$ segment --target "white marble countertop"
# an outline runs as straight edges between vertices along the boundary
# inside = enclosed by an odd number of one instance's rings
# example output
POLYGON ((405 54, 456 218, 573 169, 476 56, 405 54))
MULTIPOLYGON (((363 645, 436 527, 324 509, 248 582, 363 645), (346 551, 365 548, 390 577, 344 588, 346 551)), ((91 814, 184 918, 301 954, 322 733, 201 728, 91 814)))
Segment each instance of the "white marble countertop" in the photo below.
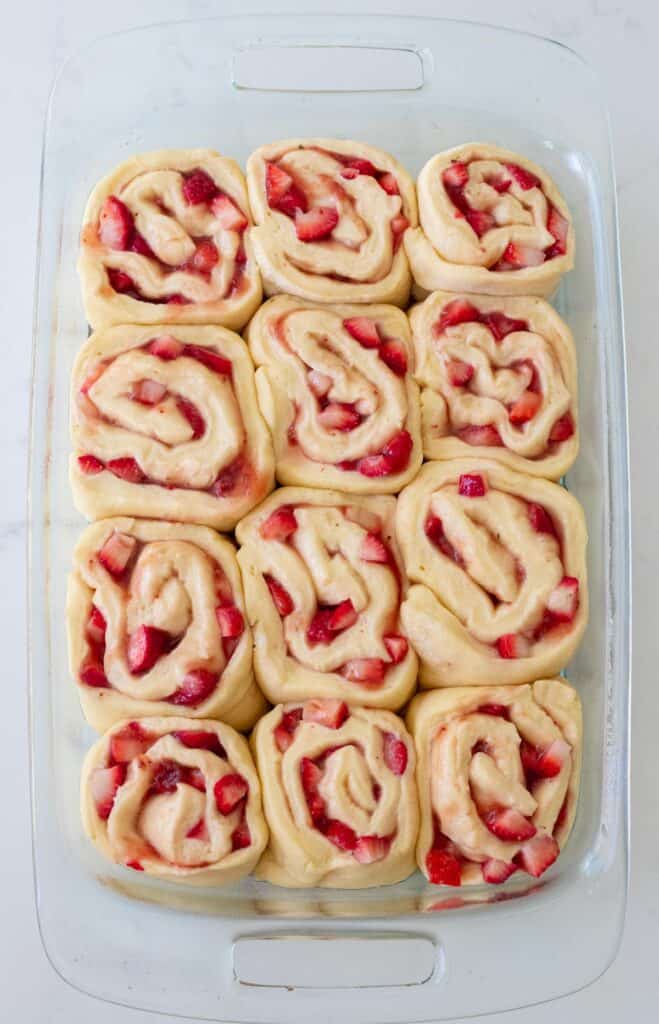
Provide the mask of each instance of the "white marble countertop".
MULTIPOLYGON (((632 748, 632 878, 627 924, 619 956, 605 975, 584 991, 556 1003, 486 1018, 494 1024, 552 1024, 556 1019, 616 1024, 623 1019, 639 1024, 657 1020, 659 973, 656 967, 659 905, 659 792, 656 763, 659 688, 653 675, 657 661, 656 579, 659 568, 658 489, 655 445, 659 440, 656 387, 659 379, 659 343, 654 335, 657 298, 659 215, 655 177, 659 172, 658 68, 659 6, 655 0, 554 0, 550 4, 532 0, 445 0, 409 0, 404 13, 431 14, 489 22, 551 36, 581 52, 598 69, 611 113, 618 178, 630 382, 631 452, 635 541, 635 637, 632 748)), ((0 917, 0 980, 4 1020, 20 1024, 94 1021, 98 1024, 149 1024, 155 1016, 103 1004, 73 990, 56 975, 46 959, 39 938, 34 905, 29 820, 25 645, 25 493, 35 244, 42 121, 55 68, 67 54, 96 35, 161 20, 280 7, 266 0, 218 3, 213 0, 115 0, 106 6, 85 0, 23 0, 5 6, 1 41, 0 88, 4 103, 3 222, 2 324, 4 337, 0 397, 4 500, 0 508, 0 613, 4 624, 4 714, 0 717, 4 819, 0 861, 5 886, 0 917)), ((284 1, 285 11, 321 9, 401 12, 400 3, 333 0, 332 5, 284 1)), ((545 937, 537 935, 537 953, 550 967, 552 951, 545 937)))

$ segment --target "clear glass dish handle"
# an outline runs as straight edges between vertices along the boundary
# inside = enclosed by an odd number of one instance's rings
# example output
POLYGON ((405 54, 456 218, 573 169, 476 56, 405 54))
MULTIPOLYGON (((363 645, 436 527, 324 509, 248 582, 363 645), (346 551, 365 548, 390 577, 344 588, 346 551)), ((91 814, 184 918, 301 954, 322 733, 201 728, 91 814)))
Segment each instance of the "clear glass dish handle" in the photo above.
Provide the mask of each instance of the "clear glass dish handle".
POLYGON ((429 78, 430 54, 412 45, 335 45, 304 43, 294 45, 286 44, 265 43, 245 46, 233 54, 231 73, 233 87, 243 90, 301 92, 342 92, 415 91, 422 88, 429 78))

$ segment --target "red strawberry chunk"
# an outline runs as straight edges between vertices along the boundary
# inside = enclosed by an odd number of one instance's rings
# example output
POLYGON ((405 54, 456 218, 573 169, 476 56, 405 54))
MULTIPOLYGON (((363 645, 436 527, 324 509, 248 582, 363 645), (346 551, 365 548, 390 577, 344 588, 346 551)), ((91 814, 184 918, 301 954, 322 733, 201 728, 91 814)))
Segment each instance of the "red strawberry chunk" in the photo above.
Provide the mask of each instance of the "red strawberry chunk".
POLYGON ((353 338, 359 342, 365 348, 378 348, 381 342, 376 322, 368 317, 362 316, 358 316, 343 320, 343 326, 353 338))
POLYGON ((556 533, 554 525, 550 515, 542 505, 530 502, 528 506, 528 510, 529 520, 533 529, 540 533, 546 533, 555 536, 556 533))
POLYGON ((563 739, 557 739, 551 743, 546 750, 537 747, 523 740, 520 749, 520 757, 524 771, 528 779, 532 781, 537 778, 552 778, 560 774, 566 758, 571 752, 570 746, 563 739))
POLYGON ((213 214, 225 230, 241 232, 247 227, 248 221, 246 217, 243 213, 226 194, 220 194, 211 201, 211 209, 213 214))
POLYGON ((514 163, 505 163, 504 165, 515 181, 524 190, 529 190, 532 188, 541 186, 540 179, 533 173, 519 165, 514 163))
POLYGON ((351 167, 344 167, 340 173, 342 178, 349 180, 353 180, 359 176, 359 172, 357 168, 351 167))
POLYGON ((390 656, 393 664, 397 664, 404 660, 407 655, 409 646, 407 639, 399 635, 390 634, 383 637, 383 641, 390 656))
POLYGON ((481 322, 490 329, 496 341, 501 341, 504 337, 513 332, 528 330, 528 324, 525 320, 512 318, 500 311, 492 311, 481 315, 481 322))
POLYGON ((295 732, 302 718, 302 708, 296 708, 283 714, 281 720, 274 731, 274 737, 276 745, 279 751, 283 753, 292 745, 295 732))
POLYGON ((386 340, 380 347, 379 352, 380 358, 392 371, 396 375, 401 377, 405 376, 408 366, 407 352, 404 343, 397 339, 386 340))
POLYGON ((372 533, 367 533, 362 542, 360 550, 360 555, 361 559, 368 562, 381 563, 387 563, 389 560, 389 552, 386 546, 380 537, 372 533))
POLYGON ((79 680, 85 685, 96 688, 106 688, 110 686, 102 664, 96 657, 88 657, 81 665, 79 671, 79 680))
POLYGON ((90 454, 85 454, 78 457, 78 464, 81 471, 86 475, 95 475, 103 471, 106 465, 101 460, 90 454))
POLYGON ((253 470, 248 460, 241 454, 225 469, 220 473, 211 488, 211 493, 218 498, 233 494, 245 494, 251 485, 253 478, 253 470))
POLYGON ((208 839, 208 831, 205 820, 202 816, 195 825, 190 828, 186 834, 186 838, 205 840, 208 839))
POLYGON ((308 700, 304 703, 302 714, 302 720, 306 722, 312 722, 331 729, 338 729, 349 716, 349 710, 346 702, 333 698, 318 698, 308 700))
POLYGON ((517 869, 517 865, 499 860, 491 858, 483 862, 482 869, 483 881, 492 884, 499 884, 505 882, 517 869))
POLYGON ((205 420, 195 405, 186 399, 179 397, 176 402, 177 407, 180 413, 185 417, 193 431, 193 439, 198 439, 205 433, 205 420))
POLYGON ((120 294, 136 290, 134 281, 129 275, 122 271, 110 268, 107 271, 109 282, 114 291, 120 294))
POLYGON ((271 208, 276 208, 286 193, 290 190, 294 183, 293 178, 282 168, 276 164, 268 163, 266 167, 265 181, 266 187, 266 196, 268 204, 271 208))
POLYGON ((452 386, 459 387, 464 387, 470 382, 474 374, 475 370, 473 365, 458 359, 449 359, 446 365, 447 376, 452 386))
POLYGON ((397 776, 402 776, 407 768, 408 758, 408 752, 406 744, 396 734, 387 732, 383 734, 383 754, 385 762, 390 771, 397 776))
MULTIPOLYGON (((186 771, 184 780, 186 784, 204 793, 206 792, 206 784, 204 774, 197 768, 188 768, 186 771)), ((220 756, 225 756, 223 749, 220 756)))
POLYGON ((477 709, 477 713, 498 717, 509 718, 509 711, 506 705, 491 703, 486 703, 481 705, 477 709))
POLYGON ((324 833, 326 838, 334 845, 342 851, 351 852, 355 850, 357 843, 357 836, 353 829, 342 822, 337 820, 330 820, 324 833))
POLYGON ((339 221, 338 211, 332 206, 313 207, 305 213, 297 209, 295 216, 295 225, 297 238, 303 242, 319 241, 329 237, 339 221))
POLYGON ((460 495, 471 498, 484 496, 487 489, 484 478, 478 474, 461 474, 459 478, 459 484, 458 489, 460 495))
POLYGON ((447 557, 459 565, 463 565, 463 560, 460 554, 453 546, 445 535, 442 522, 440 518, 433 515, 429 515, 426 520, 424 527, 424 531, 429 540, 447 557))
POLYGON ((182 685, 169 699, 172 704, 183 706, 196 706, 208 698, 217 685, 218 679, 216 674, 207 669, 200 668, 189 672, 185 676, 182 685))
POLYGON ((193 255, 190 261, 191 268, 201 273, 208 274, 210 273, 219 260, 219 253, 217 248, 211 240, 206 239, 199 242, 193 255))
POLYGON ((341 403, 329 403, 318 415, 318 422, 327 430, 349 431, 353 429, 361 423, 361 416, 356 411, 352 405, 341 403))
POLYGON ((554 862, 559 855, 560 849, 555 839, 548 835, 537 835, 525 843, 517 856, 516 860, 521 868, 533 877, 540 877, 554 862))
POLYGON ((542 403, 542 396, 536 392, 527 390, 512 405, 509 410, 509 419, 512 424, 522 424, 532 419, 536 414, 542 403))
POLYGON ((391 226, 393 238, 393 246, 395 252, 400 244, 403 234, 409 226, 409 219, 400 214, 392 218, 391 222, 391 226))
POLYGON ((366 835, 358 838, 353 851, 354 858, 361 864, 369 864, 383 860, 388 854, 391 843, 390 837, 382 837, 375 835, 366 835))
POLYGON ((135 231, 130 246, 131 251, 150 258, 155 258, 155 254, 146 240, 139 232, 135 231))
POLYGON ((574 423, 571 414, 567 413, 556 421, 550 432, 549 437, 549 442, 561 442, 570 438, 574 433, 574 423))
POLYGON ((461 864, 458 858, 445 850, 433 849, 427 853, 425 864, 428 878, 432 884, 455 886, 461 886, 461 864))
POLYGON ((184 781, 184 772, 181 766, 171 759, 164 759, 157 764, 153 774, 150 789, 150 793, 158 795, 175 792, 180 782, 184 781))
POLYGON ((276 208, 281 212, 293 219, 297 216, 298 211, 303 212, 307 211, 308 205, 305 194, 294 184, 287 193, 282 198, 276 208))
POLYGON ((468 322, 478 322, 480 318, 479 310, 472 303, 465 299, 458 298, 451 301, 445 305, 442 311, 437 324, 437 329, 439 334, 449 327, 468 322))
POLYGON ((282 505, 276 509, 260 524, 259 531, 262 538, 269 540, 273 540, 284 541, 296 531, 297 527, 297 522, 294 509, 290 506, 286 505, 282 505))
POLYGON ((380 658, 357 658, 349 661, 344 664, 341 670, 344 677, 351 681, 358 682, 367 687, 378 686, 383 682, 386 668, 385 664, 380 658))
POLYGON ((95 804, 98 816, 103 820, 107 820, 112 810, 117 791, 124 782, 126 771, 124 765, 115 765, 108 768, 97 768, 92 775, 90 783, 90 791, 95 804))
POLYGON ((118 531, 113 531, 105 542, 98 554, 99 561, 108 572, 116 578, 122 575, 130 561, 137 544, 136 539, 118 531))
POLYGON ((231 838, 232 842, 232 852, 246 848, 251 845, 251 835, 247 821, 243 818, 232 834, 231 838))
POLYGON ((388 461, 390 468, 389 472, 398 472, 403 470, 407 466, 413 446, 412 438, 408 431, 402 430, 395 434, 383 449, 383 454, 388 461))
POLYGON ((469 176, 467 165, 459 161, 453 161, 448 168, 443 171, 442 178, 444 184, 452 188, 459 189, 463 188, 467 183, 469 176))
POLYGON ((521 269, 536 266, 542 264, 545 258, 544 251, 531 246, 510 242, 506 248, 501 258, 501 263, 506 267, 513 269, 521 269))
POLYGON ((385 172, 378 177, 378 182, 385 192, 390 195, 399 195, 399 189, 397 181, 394 175, 390 172, 385 172))
POLYGON ((183 295, 179 293, 175 293, 167 297, 167 303, 173 305, 184 305, 188 304, 193 301, 183 295))
POLYGON ((90 642, 99 645, 104 644, 107 625, 105 618, 99 609, 94 605, 92 605, 86 628, 86 634, 90 642))
POLYGON ((175 359, 181 355, 186 346, 172 335, 162 335, 153 339, 148 346, 148 351, 153 355, 163 360, 168 361, 175 359))
POLYGON ((459 430, 458 435, 462 441, 473 446, 502 446, 503 442, 497 429, 491 424, 484 425, 471 425, 459 430))
POLYGON ((357 170, 358 174, 370 176, 377 176, 377 171, 372 162, 367 159, 358 157, 347 159, 346 164, 347 167, 357 170))
POLYGON ((177 730, 171 734, 187 748, 207 750, 221 757, 226 758, 226 753, 216 733, 201 729, 199 730, 177 730))
POLYGON ((536 828, 530 821, 519 812, 511 808, 489 811, 485 816, 484 822, 489 831, 499 838, 505 841, 520 842, 533 837, 536 833, 536 828))
POLYGON ((547 225, 548 230, 555 237, 555 243, 551 247, 549 255, 553 256, 564 255, 567 250, 567 238, 569 225, 567 219, 559 212, 555 206, 551 205, 549 211, 547 225))
POLYGON ((111 471, 117 477, 131 483, 140 483, 145 480, 145 475, 134 458, 129 457, 110 460, 107 463, 107 469, 111 471))
POLYGON ((303 757, 300 764, 301 781, 304 792, 307 799, 316 793, 322 777, 322 770, 311 758, 303 757))
POLYGON ((480 210, 470 210, 465 215, 467 221, 479 239, 496 225, 494 217, 488 212, 480 210))
POLYGON ((280 616, 284 617, 290 614, 294 609, 294 602, 284 587, 275 578, 265 575, 264 579, 267 585, 274 603, 280 616))
POLYGON ((110 755, 114 763, 127 763, 140 756, 153 744, 153 737, 148 734, 137 721, 132 721, 111 737, 110 744, 110 755))
POLYGON ((330 614, 329 623, 329 628, 334 632, 338 632, 350 627, 356 623, 359 617, 356 609, 350 599, 346 599, 335 607, 330 614))
POLYGON ((244 620, 243 615, 239 608, 234 604, 228 604, 216 608, 216 616, 222 637, 227 638, 233 638, 238 637, 244 632, 244 620))
POLYGON ((185 355, 195 359, 203 364, 211 370, 225 376, 231 375, 232 370, 232 362, 218 353, 210 349, 195 345, 186 345, 185 350, 185 355))
POLYGON ((218 195, 218 189, 212 178, 203 170, 197 169, 184 179, 182 190, 185 201, 189 205, 196 205, 210 202, 214 197, 218 195))
POLYGON ((557 622, 571 622, 575 617, 579 604, 579 582, 577 578, 569 576, 565 576, 551 593, 547 602, 548 610, 557 622))
POLYGON ((153 626, 145 625, 140 625, 136 631, 130 636, 127 648, 127 658, 130 671, 135 675, 149 671, 161 656, 165 650, 170 636, 164 631, 153 626))
POLYGON ((324 397, 332 387, 333 381, 332 377, 319 371, 311 370, 307 374, 307 381, 312 392, 318 397, 324 397))
POLYGON ((505 659, 511 659, 525 657, 529 655, 530 651, 530 645, 527 639, 520 634, 511 633, 503 635, 497 639, 497 649, 500 656, 505 659))
POLYGON ((157 381, 150 379, 144 379, 134 384, 131 393, 131 398, 139 403, 151 406, 159 403, 167 393, 167 388, 157 381))
POLYGON ((329 609, 320 609, 314 615, 307 629, 307 642, 312 646, 319 643, 326 644, 330 643, 334 638, 334 633, 330 625, 332 611, 329 609))
POLYGON ((131 213, 124 203, 111 194, 104 202, 100 212, 98 232, 99 239, 103 245, 111 249, 120 251, 128 249, 133 233, 133 218, 131 213))
POLYGON ((227 815, 231 813, 246 796, 249 788, 246 780, 239 773, 229 773, 221 778, 215 783, 213 791, 217 808, 222 815, 227 815))

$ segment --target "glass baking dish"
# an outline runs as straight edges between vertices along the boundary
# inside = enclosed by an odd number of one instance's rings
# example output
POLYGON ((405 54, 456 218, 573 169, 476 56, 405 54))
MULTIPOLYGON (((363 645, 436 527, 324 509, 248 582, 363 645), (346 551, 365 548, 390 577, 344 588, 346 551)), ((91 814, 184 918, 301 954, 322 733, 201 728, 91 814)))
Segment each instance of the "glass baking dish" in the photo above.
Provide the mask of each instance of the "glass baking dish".
POLYGON ((474 24, 414 18, 277 15, 210 19, 160 25, 101 38, 67 62, 56 81, 48 113, 44 146, 35 337, 30 514, 30 640, 34 837, 37 906, 43 943, 54 967, 71 985, 104 999, 158 1011, 226 1021, 306 1021, 321 1004, 323 1019, 370 1022, 438 1020, 523 1006, 574 991, 595 979, 613 959, 620 939, 626 898, 630 592, 626 389, 614 181, 608 125, 595 76, 576 54, 548 40, 474 24), (504 888, 460 891, 429 887, 418 874, 402 884, 364 892, 283 890, 250 879, 227 889, 185 892, 102 863, 83 836, 78 811, 78 767, 94 736, 84 724, 67 668, 64 630, 65 581, 74 542, 83 524, 72 505, 67 478, 69 377, 73 359, 87 332, 75 269, 78 231, 87 194, 100 175, 137 150, 207 145, 243 161, 258 143, 309 134, 362 139, 391 151, 415 174, 432 153, 470 139, 491 141, 528 155, 554 174, 574 214, 578 240, 577 264, 555 300, 576 336, 580 367, 581 453, 567 483, 585 506, 590 532, 589 565, 592 614, 586 638, 568 673, 583 698, 586 725, 582 795, 574 833, 560 861, 538 884, 515 876, 504 888))

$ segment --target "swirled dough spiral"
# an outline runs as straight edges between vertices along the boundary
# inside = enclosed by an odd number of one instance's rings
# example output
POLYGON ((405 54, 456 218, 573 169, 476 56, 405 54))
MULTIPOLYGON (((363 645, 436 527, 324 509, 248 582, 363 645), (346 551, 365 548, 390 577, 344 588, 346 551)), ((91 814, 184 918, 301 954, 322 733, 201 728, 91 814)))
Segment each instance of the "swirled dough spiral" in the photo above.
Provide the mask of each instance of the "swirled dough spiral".
POLYGON ((399 495, 396 519, 396 531, 411 585, 401 610, 403 623, 421 661, 420 682, 425 687, 524 683, 560 671, 574 654, 589 617, 585 554, 587 537, 583 511, 575 498, 556 483, 517 473, 491 460, 463 459, 425 464, 416 480, 399 495))
POLYGON ((281 488, 237 526, 237 536, 241 546, 238 557, 244 580, 249 616, 254 633, 255 672, 262 688, 272 702, 299 700, 309 696, 334 697, 369 706, 397 709, 410 697, 416 681, 417 660, 400 625, 400 604, 405 594, 405 583, 394 533, 395 498, 388 496, 374 498, 354 497, 335 492, 297 488, 281 488))
POLYGON ((84 830, 102 854, 112 862, 171 881, 208 886, 223 885, 240 880, 254 868, 267 842, 267 828, 262 811, 259 780, 246 740, 225 723, 180 717, 155 717, 117 723, 89 750, 82 769, 81 806, 84 830))
POLYGON ((185 150, 164 150, 138 155, 121 164, 98 183, 90 195, 84 216, 78 265, 87 317, 94 328, 113 323, 214 323, 240 330, 258 306, 262 293, 260 277, 253 251, 251 219, 245 182, 237 162, 208 149, 185 150))
POLYGON ((259 147, 247 161, 247 182, 256 226, 251 237, 267 294, 288 293, 316 302, 389 302, 402 307, 407 301, 412 280, 402 240, 408 228, 418 225, 414 183, 403 167, 390 155, 374 147, 348 140, 318 138, 286 140, 259 147))
POLYGON ((70 476, 76 507, 90 519, 125 514, 204 524, 226 531, 269 493, 274 483, 274 460, 269 433, 258 409, 252 363, 242 338, 219 326, 116 326, 95 331, 79 352, 72 375, 71 428, 74 451, 70 463, 70 476))
POLYGON ((550 176, 539 166, 514 152, 484 143, 468 143, 435 155, 424 166, 418 177, 417 189, 421 227, 406 231, 404 242, 416 284, 424 292, 440 290, 498 295, 524 295, 551 296, 563 275, 574 265, 574 231, 567 205, 550 176))
POLYGON ((575 460, 578 451, 576 354, 570 329, 548 303, 538 298, 495 298, 484 296, 461 296, 437 291, 411 310, 410 317, 415 354, 415 377, 421 388, 422 427, 424 454, 428 459, 445 459, 476 455, 500 460, 517 470, 556 479, 565 474, 575 460))
POLYGON ((84 531, 75 549, 73 571, 69 578, 67 609, 70 667, 77 684, 84 715, 95 730, 104 731, 120 719, 144 715, 174 716, 183 713, 192 718, 219 718, 239 729, 249 729, 266 705, 252 674, 252 638, 245 612, 242 583, 233 545, 208 528, 121 517, 94 523, 84 531))
POLYGON ((410 706, 406 721, 415 739, 421 823, 417 847, 417 863, 428 879, 438 884, 458 885, 502 882, 519 868, 537 877, 553 863, 569 836, 577 808, 582 744, 582 720, 579 696, 567 682, 552 678, 517 687, 452 688, 416 697, 410 706))
POLYGON ((264 304, 250 323, 247 334, 250 351, 257 365, 256 380, 259 403, 274 440, 277 477, 281 483, 333 488, 358 493, 394 493, 414 476, 422 461, 418 389, 411 375, 412 352, 409 325, 404 314, 393 306, 351 306, 319 307, 288 296, 277 296, 264 304))
POLYGON ((414 772, 415 758, 413 744, 400 719, 388 711, 349 707, 338 701, 311 700, 304 703, 279 705, 258 722, 251 739, 262 781, 264 809, 270 829, 270 844, 258 867, 257 876, 282 886, 362 888, 399 882, 414 871, 414 849, 418 827, 418 805, 414 772))

